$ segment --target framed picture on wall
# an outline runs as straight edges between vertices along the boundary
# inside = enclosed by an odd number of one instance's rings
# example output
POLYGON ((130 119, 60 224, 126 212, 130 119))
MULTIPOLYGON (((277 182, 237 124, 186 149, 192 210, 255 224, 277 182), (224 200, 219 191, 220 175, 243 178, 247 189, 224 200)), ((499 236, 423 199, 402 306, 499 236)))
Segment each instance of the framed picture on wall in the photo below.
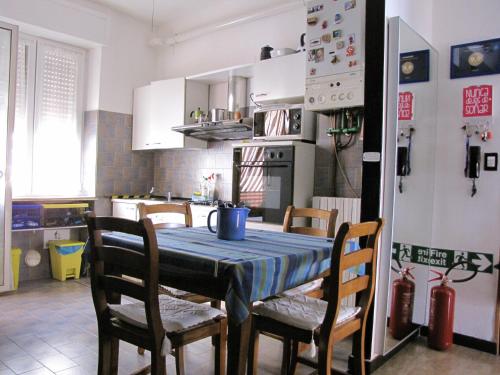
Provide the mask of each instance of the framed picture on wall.
POLYGON ((500 74, 500 38, 470 43, 452 46, 450 57, 450 78, 453 79, 495 74, 500 74))
POLYGON ((429 50, 421 50, 419 51, 400 53, 400 74, 399 83, 403 84, 421 82, 425 82, 429 81, 429 50))

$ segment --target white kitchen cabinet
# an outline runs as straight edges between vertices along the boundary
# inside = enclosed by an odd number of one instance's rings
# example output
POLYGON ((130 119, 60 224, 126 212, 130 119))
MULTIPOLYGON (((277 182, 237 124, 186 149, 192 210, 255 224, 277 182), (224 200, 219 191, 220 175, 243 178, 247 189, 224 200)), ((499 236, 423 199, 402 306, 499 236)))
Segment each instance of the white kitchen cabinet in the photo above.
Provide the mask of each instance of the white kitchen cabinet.
POLYGON ((132 220, 137 221, 139 216, 138 214, 137 203, 131 203, 113 202, 113 216, 116 217, 132 220))
POLYGON ((253 90, 255 101, 260 102, 278 101, 283 102, 303 102, 305 91, 305 81, 306 59, 305 52, 264 60, 257 63, 254 67, 253 90))
POLYGON ((134 89, 133 110, 133 125, 132 148, 134 150, 146 149, 152 144, 154 132, 151 128, 152 127, 151 114, 151 105, 152 89, 150 85, 141 87, 134 89))
POLYGON ((155 81, 148 85, 134 90, 133 127, 133 135, 132 146, 133 150, 185 148, 207 148, 207 142, 189 137, 171 130, 172 127, 194 122, 194 118, 190 118, 190 113, 200 107, 206 114, 208 110, 208 102, 209 88, 207 84, 187 80, 183 78, 176 78, 167 80, 155 81))
MULTIPOLYGON (((207 221, 208 215, 212 210, 216 210, 216 207, 207 206, 191 205, 191 208, 193 220, 193 227, 202 227, 207 226, 207 221)), ((217 220, 217 214, 213 214, 211 220, 212 227, 216 228, 217 220)))

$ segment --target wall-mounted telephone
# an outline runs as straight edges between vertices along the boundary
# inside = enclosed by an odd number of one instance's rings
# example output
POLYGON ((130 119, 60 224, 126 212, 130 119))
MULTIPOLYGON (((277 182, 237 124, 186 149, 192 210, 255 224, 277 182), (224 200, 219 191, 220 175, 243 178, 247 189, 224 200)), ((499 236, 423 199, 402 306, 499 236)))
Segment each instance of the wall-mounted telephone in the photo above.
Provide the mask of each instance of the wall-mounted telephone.
POLYGON ((409 176, 411 172, 411 158, 412 136, 413 131, 414 133, 414 129, 411 125, 407 128, 400 129, 400 134, 398 138, 398 144, 401 140, 399 139, 406 140, 407 144, 406 146, 398 146, 397 153, 397 174, 400 178, 398 187, 400 193, 403 193, 403 177, 409 176))
POLYGON ((408 147, 404 146, 400 146, 398 147, 397 158, 397 176, 405 176, 409 175, 411 170, 410 167, 408 148, 408 147))
POLYGON ((471 146, 467 143, 466 154, 466 163, 464 172, 466 177, 472 179, 472 187, 471 198, 477 193, 477 189, 476 185, 475 180, 480 177, 481 155, 481 146, 471 146))

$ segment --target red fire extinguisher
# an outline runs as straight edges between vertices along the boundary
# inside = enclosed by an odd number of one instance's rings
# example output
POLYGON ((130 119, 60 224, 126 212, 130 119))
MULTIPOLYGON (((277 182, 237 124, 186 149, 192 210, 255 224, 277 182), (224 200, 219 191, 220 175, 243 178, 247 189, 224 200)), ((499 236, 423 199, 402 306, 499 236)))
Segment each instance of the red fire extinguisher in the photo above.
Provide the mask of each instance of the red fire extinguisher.
POLYGON ((428 346, 434 349, 441 350, 447 350, 453 343, 453 329, 455 301, 455 290, 446 284, 452 282, 456 283, 468 281, 475 277, 478 271, 475 265, 467 261, 462 261, 453 264, 445 273, 430 270, 438 276, 428 281, 441 281, 440 286, 434 286, 431 290, 429 318, 428 346), (472 275, 466 278, 457 280, 452 280, 448 278, 448 274, 455 268, 460 265, 466 265, 471 264, 474 270, 472 275))
POLYGON ((389 323, 389 329, 392 337, 399 340, 407 336, 413 329, 412 316, 413 318, 413 308, 415 289, 415 283, 408 278, 415 279, 410 271, 415 267, 406 267, 402 268, 398 260, 399 270, 392 267, 401 277, 393 281, 392 288, 391 309, 389 323))

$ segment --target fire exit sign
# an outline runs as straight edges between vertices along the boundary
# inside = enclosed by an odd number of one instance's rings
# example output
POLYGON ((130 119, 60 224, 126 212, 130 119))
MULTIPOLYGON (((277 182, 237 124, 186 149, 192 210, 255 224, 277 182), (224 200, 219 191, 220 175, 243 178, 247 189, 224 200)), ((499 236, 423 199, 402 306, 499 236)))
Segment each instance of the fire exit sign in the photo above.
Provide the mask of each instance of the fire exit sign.
POLYGON ((402 262, 426 265, 443 268, 449 268, 453 263, 464 261, 470 262, 456 269, 460 270, 474 271, 477 266, 478 272, 489 273, 493 273, 493 254, 469 251, 431 248, 417 245, 393 242, 392 258, 400 260, 402 262))

